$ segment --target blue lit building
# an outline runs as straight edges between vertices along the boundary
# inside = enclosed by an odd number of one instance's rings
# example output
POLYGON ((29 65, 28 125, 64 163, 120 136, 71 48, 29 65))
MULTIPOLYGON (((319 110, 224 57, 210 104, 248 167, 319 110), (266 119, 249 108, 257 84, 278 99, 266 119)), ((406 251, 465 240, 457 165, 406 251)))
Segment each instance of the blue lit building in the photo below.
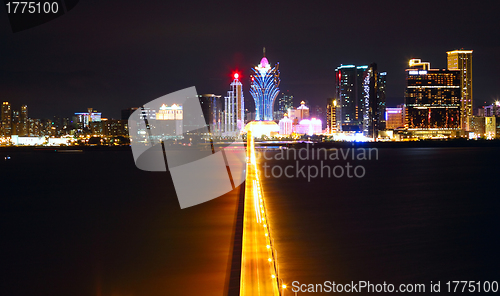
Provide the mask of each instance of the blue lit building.
POLYGON ((386 121, 385 117, 386 107, 386 79, 387 73, 378 71, 376 63, 372 63, 365 72, 365 76, 363 85, 364 93, 364 104, 363 127, 363 132, 364 136, 375 139, 378 137, 378 132, 386 129, 386 121))
POLYGON ((378 71, 375 62, 369 66, 342 65, 337 67, 335 76, 336 94, 336 130, 345 131, 363 132, 365 136, 375 138, 378 136, 378 130, 385 130, 385 111, 386 101, 385 97, 386 77, 387 73, 378 71))
POLYGON ((336 72, 335 78, 337 105, 337 112, 336 117, 338 130, 343 131, 352 131, 359 132, 362 130, 365 104, 363 84, 368 66, 342 65, 335 70, 336 72))
POLYGON ((279 63, 276 64, 272 69, 265 55, 265 48, 264 50, 264 56, 261 60, 260 64, 252 69, 254 73, 250 76, 251 80, 250 93, 254 99, 256 111, 255 120, 258 121, 273 121, 273 110, 274 102, 279 92, 279 88, 278 88, 280 81, 279 76, 280 74, 278 69, 279 63))

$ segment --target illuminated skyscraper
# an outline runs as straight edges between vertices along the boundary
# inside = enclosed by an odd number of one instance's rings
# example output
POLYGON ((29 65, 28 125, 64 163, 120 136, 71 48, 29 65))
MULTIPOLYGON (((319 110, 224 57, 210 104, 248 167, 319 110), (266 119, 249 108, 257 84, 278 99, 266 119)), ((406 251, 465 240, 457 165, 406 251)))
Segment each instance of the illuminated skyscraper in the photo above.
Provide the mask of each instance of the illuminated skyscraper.
MULTIPOLYGON (((213 94, 203 94, 198 96, 199 100, 203 114, 203 115, 208 126, 208 131, 212 137, 217 137, 221 136, 223 123, 223 112, 221 96, 213 94)), ((193 112, 188 109, 184 114, 188 114, 193 112)), ((185 127, 187 122, 184 122, 185 127)))
POLYGON ((363 124, 363 132, 366 137, 374 138, 374 139, 378 137, 378 131, 385 129, 385 120, 386 98, 385 94, 386 78, 387 72, 378 72, 376 63, 372 63, 365 72, 365 76, 363 84, 364 93, 363 124))
POLYGON ((19 135, 22 136, 28 136, 29 132, 28 127, 28 109, 27 105, 22 105, 21 107, 20 120, 19 124, 20 126, 19 135))
POLYGON ((227 96, 225 97, 224 124, 224 131, 227 135, 234 136, 238 136, 239 131, 243 129, 244 125, 244 118, 245 114, 244 103, 244 99, 242 87, 242 84, 239 79, 239 75, 240 74, 236 73, 233 75, 234 79, 230 85, 230 89, 227 96))
POLYGON ((281 92, 278 99, 278 111, 277 109, 278 118, 276 119, 281 119, 287 111, 288 109, 293 108, 293 100, 294 96, 289 93, 289 91, 285 92, 281 92))
POLYGON ((363 85, 366 71, 368 66, 342 65, 336 69, 336 95, 338 107, 337 110, 337 127, 339 130, 350 131, 360 131, 363 124, 365 99, 364 101, 364 90, 363 85))
POLYGON ((333 133, 337 131, 338 131, 337 126, 337 116, 336 118, 337 112, 337 100, 334 98, 329 98, 328 100, 327 98, 326 115, 326 132, 329 133, 333 133))
POLYGON ((472 50, 456 50, 447 52, 447 62, 448 70, 460 70, 460 79, 461 99, 460 106, 461 112, 461 116, 460 120, 461 128, 465 131, 469 131, 473 114, 473 110, 472 71, 472 50))
POLYGON ((274 102, 279 92, 279 88, 278 88, 280 81, 279 76, 280 74, 278 68, 280 63, 276 63, 275 67, 271 68, 269 62, 265 56, 265 47, 264 50, 264 57, 261 59, 260 64, 252 69, 254 74, 250 76, 251 82, 250 93, 254 99, 256 111, 255 120, 258 121, 273 121, 273 110, 274 102))
POLYGON ((2 103, 1 114, 1 134, 8 137, 12 135, 12 110, 11 106, 9 102, 4 102, 2 103))
POLYGON ((419 59, 413 59, 409 61, 410 69, 406 70, 406 76, 407 84, 405 96, 405 102, 406 114, 405 124, 409 129, 422 130, 433 130, 437 131, 450 130, 458 130, 461 128, 460 121, 461 106, 460 75, 460 70, 447 70, 431 69, 429 62, 423 62, 419 59))

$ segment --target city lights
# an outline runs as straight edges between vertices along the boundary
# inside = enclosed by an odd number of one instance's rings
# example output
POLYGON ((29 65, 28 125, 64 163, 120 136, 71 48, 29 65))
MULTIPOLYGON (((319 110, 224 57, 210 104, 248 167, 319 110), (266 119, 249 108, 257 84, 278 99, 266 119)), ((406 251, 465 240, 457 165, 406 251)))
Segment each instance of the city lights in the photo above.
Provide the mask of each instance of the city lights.
POLYGON ((0 168, 2 232, 2 295, 179 295, 304 296, 319 293, 420 295, 449 294, 496 294, 500 288, 498 248, 500 155, 500 76, 498 72, 498 1, 431 1, 427 2, 381 1, 262 2, 248 1, 54 1, 8 2, 2 25, 2 66, 0 86, 0 168), (57 13, 32 13, 32 6, 49 2, 60 8, 57 13))

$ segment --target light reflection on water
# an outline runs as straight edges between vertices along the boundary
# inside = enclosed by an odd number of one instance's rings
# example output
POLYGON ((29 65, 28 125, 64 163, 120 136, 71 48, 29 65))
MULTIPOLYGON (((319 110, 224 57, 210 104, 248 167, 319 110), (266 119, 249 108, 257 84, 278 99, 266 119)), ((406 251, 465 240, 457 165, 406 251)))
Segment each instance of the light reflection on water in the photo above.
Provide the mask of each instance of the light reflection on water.
MULTIPOLYGON (((263 184, 278 251, 280 268, 285 281, 317 284, 328 280, 343 283, 361 280, 382 283, 424 283, 462 279, 484 280, 497 280, 499 275, 498 266, 500 259, 497 254, 500 244, 498 236, 500 201, 491 184, 496 184, 500 159, 496 148, 410 148, 406 149, 380 149, 379 160, 354 162, 365 167, 367 172, 363 179, 351 178, 317 178, 308 183, 296 178, 263 178, 263 184)), ((281 161, 273 159, 260 159, 270 166, 277 165, 283 167, 294 164, 295 160, 281 161)), ((317 161, 300 161, 303 165, 318 165, 317 161)), ((345 164, 342 160, 330 164, 345 164)))

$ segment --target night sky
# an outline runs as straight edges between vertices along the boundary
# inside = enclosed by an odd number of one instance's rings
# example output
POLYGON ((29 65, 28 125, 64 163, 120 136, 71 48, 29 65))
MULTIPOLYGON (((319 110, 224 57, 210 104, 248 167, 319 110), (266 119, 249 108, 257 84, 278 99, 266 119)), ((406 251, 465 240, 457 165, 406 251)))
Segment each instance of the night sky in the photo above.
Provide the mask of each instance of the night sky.
POLYGON ((239 70, 242 75, 246 100, 252 100, 248 92, 250 68, 260 62, 264 45, 270 64, 280 62, 281 90, 288 90, 295 95, 295 106, 302 100, 308 100, 311 105, 325 105, 325 99, 334 95, 334 69, 341 64, 366 64, 377 62, 379 70, 388 72, 387 93, 389 107, 403 103, 405 83, 404 71, 410 58, 420 58, 431 63, 432 68, 446 68, 446 51, 463 48, 474 50, 473 66, 474 98, 476 107, 500 97, 499 77, 500 52, 500 3, 496 1, 239 1, 178 1, 82 0, 73 10, 47 24, 12 34, 5 9, 0 9, 0 101, 10 101, 16 110, 22 104, 28 104, 30 118, 49 118, 54 115, 67 117, 91 107, 103 112, 103 117, 119 118, 121 109, 138 106, 165 94, 194 85, 199 93, 212 93, 226 95, 233 71, 239 70))

